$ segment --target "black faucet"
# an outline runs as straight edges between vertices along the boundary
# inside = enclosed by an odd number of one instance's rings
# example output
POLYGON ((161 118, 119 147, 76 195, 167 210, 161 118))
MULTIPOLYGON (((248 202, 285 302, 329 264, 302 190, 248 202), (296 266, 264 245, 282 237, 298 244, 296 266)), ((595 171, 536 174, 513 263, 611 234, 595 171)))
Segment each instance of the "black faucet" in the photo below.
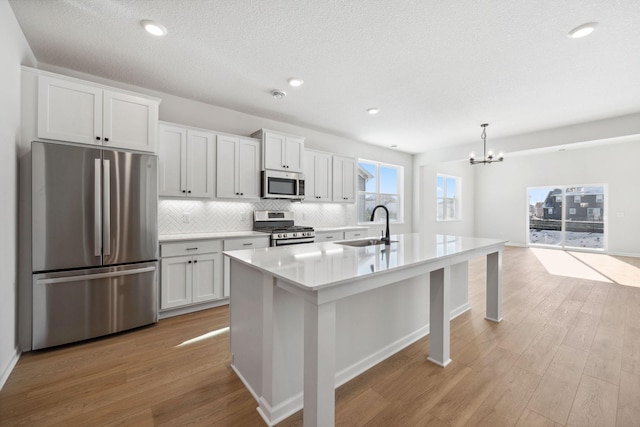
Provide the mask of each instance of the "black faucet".
POLYGON ((374 221, 374 219, 375 211, 379 208, 383 208, 386 213, 386 232, 385 236, 380 239, 386 244, 384 245, 390 245, 390 240, 389 219, 389 212, 386 206, 382 205, 378 205, 373 208, 370 219, 370 221, 374 221))

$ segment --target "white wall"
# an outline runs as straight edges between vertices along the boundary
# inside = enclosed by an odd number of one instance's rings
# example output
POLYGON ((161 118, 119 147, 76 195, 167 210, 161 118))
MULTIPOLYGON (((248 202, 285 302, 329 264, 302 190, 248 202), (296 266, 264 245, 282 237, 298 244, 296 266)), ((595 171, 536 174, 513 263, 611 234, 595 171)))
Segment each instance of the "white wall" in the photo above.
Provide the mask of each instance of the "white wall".
POLYGON ((640 198, 638 194, 637 161, 640 157, 640 135, 624 143, 615 143, 599 146, 541 153, 525 154, 509 158, 502 164, 476 168, 476 235, 481 236, 507 238, 512 244, 523 245, 527 244, 527 220, 528 208, 527 187, 581 184, 605 184, 609 187, 605 202, 606 237, 608 244, 608 253, 640 256, 640 228, 638 224, 640 217, 640 198))
POLYGON ((416 166, 417 176, 416 193, 414 203, 414 229, 419 232, 468 236, 475 236, 475 182, 474 169, 469 166, 468 162, 457 161, 431 165, 416 166), (461 215, 460 220, 452 221, 436 221, 436 180, 437 174, 442 174, 454 176, 461 178, 461 215))
MULTIPOLYGON (((412 203, 413 185, 413 156, 402 152, 353 140, 312 129, 267 119, 183 98, 168 94, 109 80, 94 76, 41 63, 40 68, 49 71, 154 96, 162 99, 160 106, 160 120, 233 134, 247 136, 260 129, 265 128, 305 137, 305 147, 346 156, 384 162, 404 167, 404 191, 406 196, 404 202, 404 223, 392 225, 391 233, 402 233, 411 232, 413 228, 413 207, 412 203)), ((348 226, 355 224, 356 218, 350 215, 348 226)), ((390 146, 396 141, 389 141, 390 146)))
POLYGON ((33 66, 36 62, 11 9, 7 0, 0 0, 0 94, 0 167, 0 180, 2 184, 0 192, 0 263, 0 389, 5 382, 19 356, 17 327, 18 323, 17 316, 17 261, 18 197, 18 146, 20 139, 20 94, 21 64, 33 66))

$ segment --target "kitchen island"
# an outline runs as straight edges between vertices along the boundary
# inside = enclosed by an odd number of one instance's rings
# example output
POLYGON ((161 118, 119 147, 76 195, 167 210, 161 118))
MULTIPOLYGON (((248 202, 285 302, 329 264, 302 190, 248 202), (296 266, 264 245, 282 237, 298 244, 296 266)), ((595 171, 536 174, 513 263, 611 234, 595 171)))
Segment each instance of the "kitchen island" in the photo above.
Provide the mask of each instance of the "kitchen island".
POLYGON ((305 426, 333 426, 335 415, 335 388, 425 335, 430 334, 428 360, 443 367, 450 363, 449 349, 450 295, 453 280, 466 286, 468 277, 451 273, 477 256, 487 256, 486 319, 501 322, 501 258, 505 240, 439 235, 405 234, 392 236, 391 245, 352 246, 366 241, 321 243, 225 252, 230 261, 231 286, 230 307, 230 331, 232 367, 258 402, 258 411, 268 425, 273 425, 302 408, 305 426))

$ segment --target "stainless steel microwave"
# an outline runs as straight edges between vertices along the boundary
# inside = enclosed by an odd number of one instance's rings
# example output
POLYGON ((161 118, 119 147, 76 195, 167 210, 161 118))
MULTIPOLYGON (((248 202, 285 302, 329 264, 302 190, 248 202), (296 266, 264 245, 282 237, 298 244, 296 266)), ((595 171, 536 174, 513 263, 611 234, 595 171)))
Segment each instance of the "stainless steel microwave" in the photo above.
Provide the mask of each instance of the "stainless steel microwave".
POLYGON ((304 175, 300 173, 288 172, 269 170, 263 170, 261 173, 261 197, 275 199, 304 199, 305 195, 305 186, 304 175))

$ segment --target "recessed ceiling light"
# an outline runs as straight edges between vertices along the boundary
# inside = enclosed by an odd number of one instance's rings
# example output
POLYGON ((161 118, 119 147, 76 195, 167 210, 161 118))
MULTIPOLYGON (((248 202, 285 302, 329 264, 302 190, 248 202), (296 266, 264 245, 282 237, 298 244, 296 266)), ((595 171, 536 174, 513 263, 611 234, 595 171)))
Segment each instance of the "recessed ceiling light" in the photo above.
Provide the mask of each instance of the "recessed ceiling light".
POLYGON ((375 107, 367 109, 367 111, 370 115, 374 115, 379 113, 379 108, 376 108, 375 107))
POLYGON ((167 28, 163 25, 155 21, 149 20, 143 20, 139 22, 143 28, 149 33, 153 35, 158 37, 163 36, 167 34, 167 28))
POLYGON ((298 87, 300 86, 305 82, 300 78, 296 77, 292 77, 287 80, 290 86, 294 87, 298 87))
POLYGON ((590 22, 579 26, 571 30, 567 35, 571 38, 581 38, 586 36, 592 33, 595 29, 597 25, 598 24, 594 22, 590 22))

